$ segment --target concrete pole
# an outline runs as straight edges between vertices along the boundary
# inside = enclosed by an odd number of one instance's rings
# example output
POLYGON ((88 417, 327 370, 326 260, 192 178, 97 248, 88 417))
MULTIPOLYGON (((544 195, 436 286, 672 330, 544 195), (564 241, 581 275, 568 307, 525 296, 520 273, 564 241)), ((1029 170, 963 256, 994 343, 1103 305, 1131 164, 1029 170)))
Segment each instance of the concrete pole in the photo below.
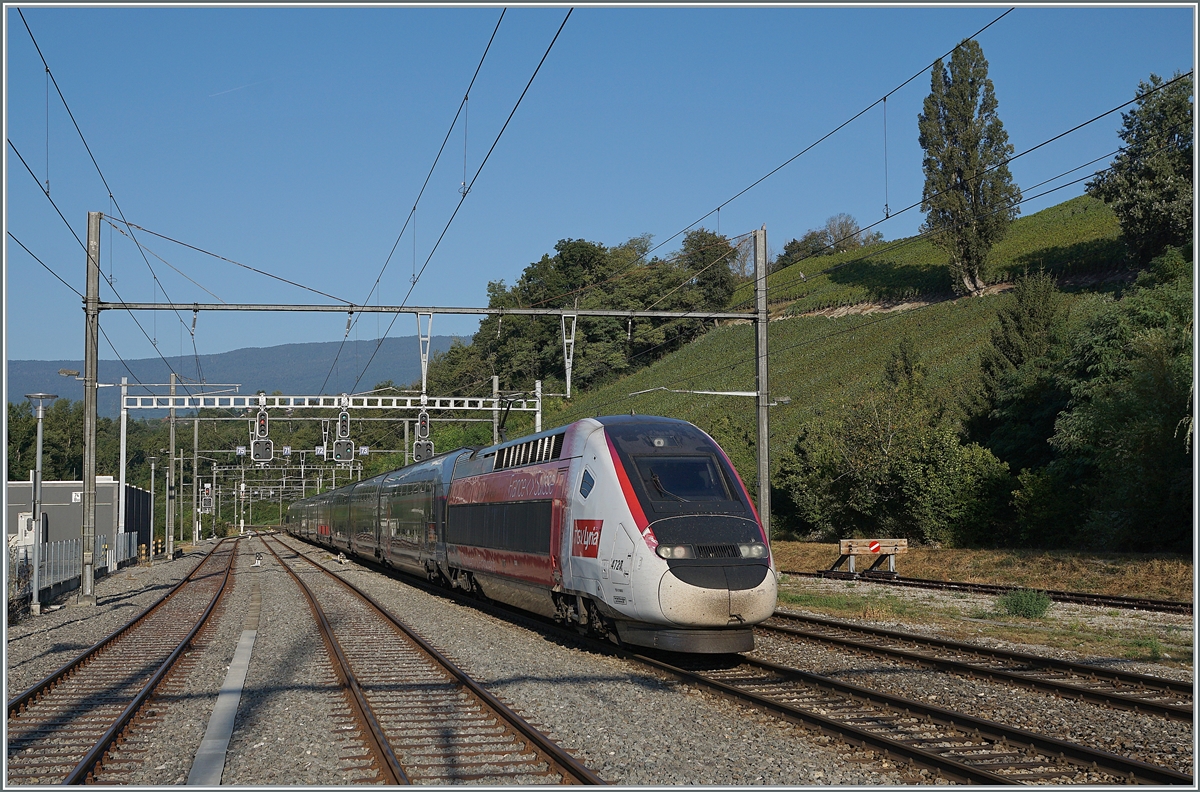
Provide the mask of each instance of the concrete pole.
MULTIPOLYGON (((174 471, 175 459, 175 430, 176 414, 173 397, 169 414, 169 446, 166 488, 167 496, 165 514, 165 552, 168 560, 173 559, 174 537, 174 513, 176 504, 174 471)), ((176 375, 173 371, 170 375, 170 396, 175 396, 176 375)))
POLYGON ((770 542, 770 487, 768 406, 770 402, 768 371, 768 343, 767 276, 768 272, 766 231, 765 226, 754 233, 755 289, 756 318, 755 316, 757 375, 757 417, 758 509, 766 540, 770 542))
POLYGON ((100 254, 100 224, 102 213, 88 212, 87 270, 85 308, 84 422, 83 491, 82 495, 83 519, 81 530, 82 552, 81 586, 76 602, 80 605, 95 605, 94 582, 94 558, 96 507, 96 445, 98 354, 100 254))
POLYGON ((126 528, 126 478, 127 456, 127 433, 128 411, 125 405, 125 398, 127 394, 127 377, 121 377, 121 422, 119 472, 118 533, 124 533, 126 528))
POLYGON ((42 540, 42 499, 41 495, 42 483, 44 401, 56 399, 56 395, 44 393, 26 394, 29 399, 37 401, 36 412, 37 429, 36 434, 36 453, 33 486, 33 515, 34 531, 32 550, 32 583, 31 614, 40 615, 40 555, 42 540))
POLYGON ((213 495, 212 512, 213 516, 212 521, 212 536, 215 538, 219 513, 219 491, 217 485, 217 474, 216 465, 214 462, 213 467, 213 480, 212 487, 213 495))
POLYGON ((192 480, 193 485, 192 490, 192 504, 193 544, 199 542, 200 526, 199 497, 198 490, 200 482, 198 470, 198 442, 199 408, 197 407, 194 423, 193 439, 192 480))
POLYGON ((535 394, 537 407, 535 417, 535 433, 542 431, 542 382, 540 379, 535 381, 535 394))
POLYGON ((155 514, 155 465, 157 458, 152 456, 149 459, 151 466, 150 499, 150 541, 148 549, 148 561, 151 567, 154 553, 154 541, 155 534, 154 530, 155 514))
POLYGON ((40 587, 40 546, 42 542, 42 500, 41 495, 42 473, 44 403, 39 398, 36 415, 37 424, 36 445, 36 461, 33 492, 34 505, 33 514, 33 555, 31 611, 33 615, 40 615, 40 603, 39 599, 40 587))

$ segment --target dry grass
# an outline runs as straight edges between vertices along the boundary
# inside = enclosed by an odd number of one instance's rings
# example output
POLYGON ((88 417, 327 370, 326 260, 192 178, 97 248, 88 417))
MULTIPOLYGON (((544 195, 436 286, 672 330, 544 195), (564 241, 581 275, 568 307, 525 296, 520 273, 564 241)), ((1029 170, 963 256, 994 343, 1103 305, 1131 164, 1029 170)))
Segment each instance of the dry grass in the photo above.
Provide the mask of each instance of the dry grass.
MULTIPOLYGON (((909 577, 1009 585, 1192 602, 1193 598, 1193 565, 1191 559, 1183 556, 1104 553, 1097 554, 1014 550, 976 550, 918 547, 897 558, 897 573, 909 577)), ((816 571, 829 568, 838 558, 838 545, 830 543, 786 542, 776 541, 771 546, 780 571, 816 571)), ((860 558, 857 568, 864 569, 870 565, 860 558)))

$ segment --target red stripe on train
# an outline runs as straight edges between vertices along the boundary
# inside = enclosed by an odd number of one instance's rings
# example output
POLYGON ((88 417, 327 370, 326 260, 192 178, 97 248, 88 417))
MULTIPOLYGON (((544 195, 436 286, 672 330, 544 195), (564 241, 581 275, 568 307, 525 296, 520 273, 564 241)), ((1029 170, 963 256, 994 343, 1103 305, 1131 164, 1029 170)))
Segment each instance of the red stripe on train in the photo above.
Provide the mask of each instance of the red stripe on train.
POLYGON ((611 439, 605 432, 605 437, 616 474, 622 489, 626 501, 638 530, 649 548, 653 550, 658 546, 658 542, 653 532, 649 527, 649 523, 611 439))

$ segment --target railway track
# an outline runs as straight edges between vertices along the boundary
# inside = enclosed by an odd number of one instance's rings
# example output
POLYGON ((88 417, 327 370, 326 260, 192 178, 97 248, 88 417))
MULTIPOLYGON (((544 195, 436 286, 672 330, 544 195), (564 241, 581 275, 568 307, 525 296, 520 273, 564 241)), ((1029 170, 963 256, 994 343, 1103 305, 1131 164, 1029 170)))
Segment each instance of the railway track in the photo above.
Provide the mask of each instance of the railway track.
MULTIPOLYGON (((999 595, 1029 588, 1007 585, 943 581, 915 578, 893 577, 888 573, 879 574, 866 571, 858 573, 820 571, 822 572, 780 571, 781 575, 816 578, 861 580, 904 587, 938 589, 999 595)), ((1038 589, 1049 596, 1052 601, 1112 608, 1188 614, 1193 614, 1193 603, 1134 597, 1127 597, 1055 590, 1038 589)))
POLYGON ((305 594, 315 615, 370 751, 372 777, 362 779, 391 784, 474 783, 549 784, 604 784, 602 780, 479 685, 357 587, 276 539, 261 538, 305 594))
POLYGON ((237 547, 237 540, 224 540, 183 580, 154 605, 68 663, 8 702, 7 781, 14 784, 75 784, 88 782, 109 750, 119 738, 204 625, 226 589, 237 547))
POLYGON ((854 744, 930 769, 938 777, 963 783, 1006 784, 1041 783, 1074 784, 1194 784, 1191 776, 1169 769, 1011 727, 958 712, 883 693, 773 663, 741 657, 725 662, 691 658, 669 662, 652 656, 636 655, 639 660, 676 676, 834 735, 854 744))
POLYGON ((971 677, 1007 683, 1048 692, 1061 696, 1117 708, 1160 715, 1190 722, 1194 716, 1192 684, 1163 678, 1104 669, 1032 654, 981 647, 965 643, 850 624, 832 620, 777 611, 771 619, 755 628, 760 631, 820 642, 840 648, 875 654, 971 677))
POLYGON ((1008 784, 1049 783, 1072 784, 1145 784, 1194 786, 1193 776, 1167 768, 1008 726, 966 714, 891 695, 781 665, 735 656, 717 660, 665 654, 659 655, 634 652, 580 636, 577 632, 520 611, 435 586, 360 558, 360 562, 415 587, 536 630, 588 646, 591 650, 625 657, 691 684, 751 705, 895 760, 925 768, 938 777, 961 783, 1008 784))

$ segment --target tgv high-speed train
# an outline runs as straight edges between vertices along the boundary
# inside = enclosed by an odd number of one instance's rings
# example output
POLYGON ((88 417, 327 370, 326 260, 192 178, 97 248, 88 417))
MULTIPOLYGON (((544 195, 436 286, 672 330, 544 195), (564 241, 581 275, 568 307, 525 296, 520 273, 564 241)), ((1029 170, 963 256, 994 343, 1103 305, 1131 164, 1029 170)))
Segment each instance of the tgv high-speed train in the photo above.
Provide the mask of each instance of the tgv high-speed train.
POLYGON ((723 450, 707 434, 688 422, 647 415, 592 418, 491 447, 457 450, 292 504, 285 518, 285 530, 307 540, 384 563, 627 643, 682 652, 738 652, 753 649, 752 626, 774 613, 778 578, 762 527, 748 493, 723 450))

